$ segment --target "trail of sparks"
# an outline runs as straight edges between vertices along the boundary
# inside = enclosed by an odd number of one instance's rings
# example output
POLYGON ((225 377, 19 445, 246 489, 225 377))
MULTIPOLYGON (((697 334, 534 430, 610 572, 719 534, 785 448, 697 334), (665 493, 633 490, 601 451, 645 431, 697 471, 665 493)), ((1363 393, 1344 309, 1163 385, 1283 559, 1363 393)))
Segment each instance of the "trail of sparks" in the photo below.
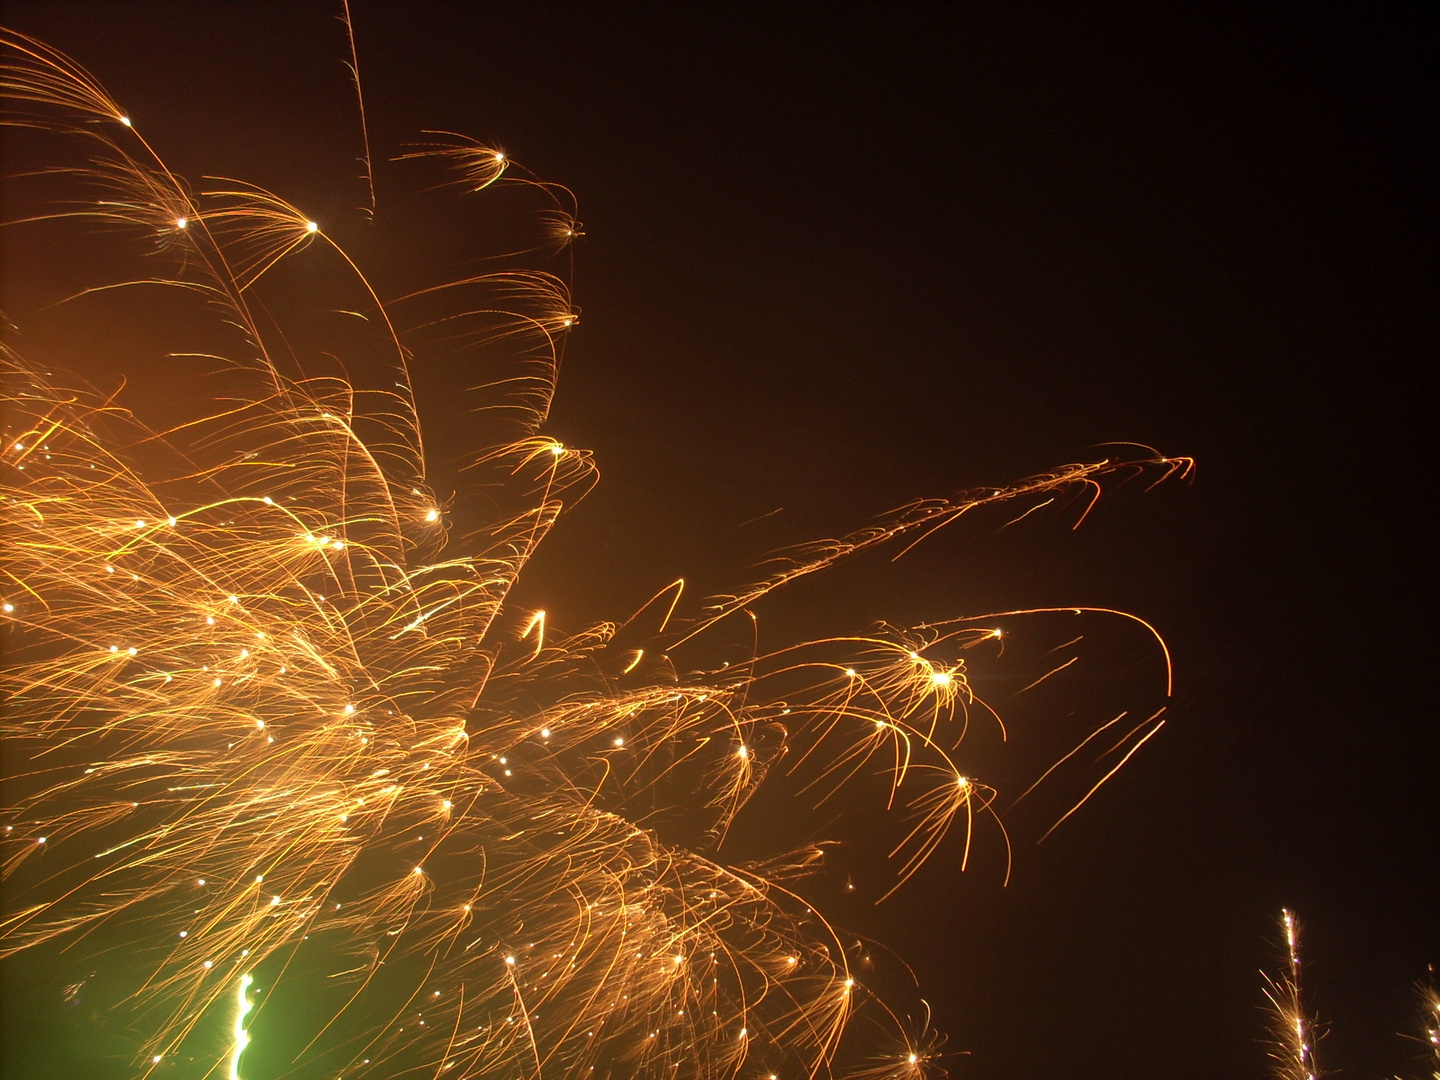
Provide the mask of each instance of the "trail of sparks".
POLYGON ((342 0, 342 21, 345 27, 350 50, 350 59, 348 65, 355 91, 357 114, 361 129, 363 152, 362 164, 364 169, 363 176, 367 193, 367 210, 370 215, 374 214, 376 207, 370 143, 362 88, 359 71, 358 51, 356 45, 353 22, 351 16, 349 0, 342 0))
POLYGON ((1285 971, 1279 980, 1267 976, 1265 993, 1271 1005, 1273 1046, 1270 1053, 1275 1065, 1274 1074, 1278 1080, 1315 1080, 1318 1074, 1315 1056, 1316 1025, 1304 1009, 1301 982, 1300 925, 1293 911, 1282 908, 1280 923, 1285 939, 1285 971))

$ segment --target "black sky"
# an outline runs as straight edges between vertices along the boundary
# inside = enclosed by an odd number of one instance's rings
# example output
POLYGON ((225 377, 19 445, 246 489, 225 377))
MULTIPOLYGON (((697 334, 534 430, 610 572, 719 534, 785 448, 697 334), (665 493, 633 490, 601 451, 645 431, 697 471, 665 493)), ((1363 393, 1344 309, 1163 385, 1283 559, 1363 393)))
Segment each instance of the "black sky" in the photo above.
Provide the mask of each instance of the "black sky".
MULTIPOLYGON (((604 479, 540 556, 525 594, 571 624, 626 613, 675 576, 718 577, 780 542, 832 534, 913 497, 1015 479, 1126 439, 1199 459, 1194 483, 1119 494, 1076 534, 1060 519, 1001 535, 953 533, 887 570, 844 573, 774 606, 776 636, 1042 603, 1108 605, 1138 612, 1161 628, 1177 661, 1175 719, 1086 809, 1040 848, 1021 848, 1010 888, 984 867, 962 877, 943 857, 887 906, 852 918, 912 964, 963 1076, 979 1080, 1261 1077, 1260 968, 1272 964, 1275 915, 1287 904, 1307 919, 1312 1000, 1332 1028, 1325 1059, 1349 1078, 1415 1074, 1410 986, 1440 954, 1434 839, 1437 784, 1433 502, 1434 408, 1424 372, 1435 364, 1436 52, 1434 9, 1346 5, 741 7, 383 4, 355 0, 355 31, 376 156, 426 127, 474 134, 576 192, 588 234, 576 252, 575 292, 584 320, 569 345, 551 432, 596 451, 604 479), (763 531, 735 527, 781 506, 763 531)), ((101 79, 177 171, 252 178, 329 223, 357 206, 355 119, 336 4, 87 4, 6 2, 3 21, 68 51, 101 79)), ((464 373, 431 372, 435 391, 464 373)))

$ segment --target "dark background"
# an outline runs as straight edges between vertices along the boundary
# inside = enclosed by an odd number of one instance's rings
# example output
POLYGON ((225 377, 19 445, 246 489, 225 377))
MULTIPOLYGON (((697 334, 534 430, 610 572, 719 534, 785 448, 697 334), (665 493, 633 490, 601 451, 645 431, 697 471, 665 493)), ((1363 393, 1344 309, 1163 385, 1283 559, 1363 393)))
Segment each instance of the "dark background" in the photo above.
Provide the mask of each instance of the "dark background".
MULTIPOLYGON (((989 862, 961 877, 947 848, 908 889, 876 911, 835 900, 841 916, 909 961, 966 1078, 1261 1077, 1260 969, 1274 967, 1278 908, 1296 907, 1308 924, 1307 978, 1315 1007, 1334 1030, 1321 1046, 1325 1067, 1358 1079, 1421 1072, 1412 985, 1440 955, 1434 880, 1437 761, 1433 680, 1433 404, 1423 385, 1435 354, 1436 23, 1429 5, 705 7, 357 4, 352 9, 376 158, 427 127, 495 141, 539 176, 574 188, 588 235, 576 249, 575 291, 585 316, 570 345, 550 433, 595 450, 605 479, 538 557, 524 595, 569 625, 625 613, 681 573, 715 585, 776 543, 835 533, 915 496, 1008 481, 1127 439, 1199 459, 1193 483, 1119 492, 1076 534, 1058 517, 1016 530, 954 530, 895 566, 801 588, 764 626, 777 637, 1037 604, 1098 604, 1136 611, 1161 628, 1177 661, 1172 724, 1043 847, 1022 846, 1008 889, 989 862)), ((177 172, 240 176, 272 188, 326 223, 356 216, 358 131, 337 4, 5 3, 4 22, 67 50, 98 76, 177 172)), ((154 396, 141 359, 123 359, 141 415, 154 396)), ((465 373, 419 372, 439 397, 465 373)), ((450 428, 433 454, 463 450, 463 429, 450 428)))

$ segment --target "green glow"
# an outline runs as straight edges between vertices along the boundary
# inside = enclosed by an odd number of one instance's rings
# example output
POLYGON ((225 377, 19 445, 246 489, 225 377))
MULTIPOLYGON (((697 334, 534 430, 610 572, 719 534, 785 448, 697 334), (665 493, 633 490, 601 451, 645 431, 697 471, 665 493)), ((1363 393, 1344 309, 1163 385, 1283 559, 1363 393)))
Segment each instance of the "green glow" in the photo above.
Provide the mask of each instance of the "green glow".
POLYGON ((229 1080, 241 1080, 239 1069, 240 1059, 250 1040, 245 1025, 245 1020, 253 1005, 248 996, 248 990, 253 981, 249 973, 240 977, 237 989, 237 1011, 233 1028, 233 1047, 230 1064, 229 1080))

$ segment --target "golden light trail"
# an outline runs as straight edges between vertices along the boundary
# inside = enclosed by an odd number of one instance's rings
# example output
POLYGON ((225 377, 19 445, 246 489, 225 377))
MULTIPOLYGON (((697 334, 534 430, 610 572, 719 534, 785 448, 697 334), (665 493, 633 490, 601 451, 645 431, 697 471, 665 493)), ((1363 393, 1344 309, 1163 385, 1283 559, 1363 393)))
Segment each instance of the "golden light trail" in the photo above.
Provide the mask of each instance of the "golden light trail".
POLYGON ((1300 925, 1293 911, 1282 908, 1280 923, 1285 939, 1285 973, 1277 980, 1267 975, 1265 993, 1271 1007, 1272 1058, 1276 1080, 1316 1080, 1319 1071, 1316 1064, 1315 1045, 1318 1034, 1314 1020, 1304 1009, 1301 985, 1300 925))
MULTIPOLYGON (((567 629, 563 602, 521 611, 509 594, 551 528, 597 481, 592 456, 542 433, 575 309, 562 277, 527 264, 582 236, 569 192, 529 177, 499 149, 434 131, 394 159, 396 169, 436 170, 462 206, 499 185, 536 200, 540 237, 514 268, 416 288, 385 304, 329 232, 276 194, 233 180, 211 189, 177 178, 95 79, 41 42, 4 34, 8 136, 72 158, 7 182, 5 208, 58 246, 93 244, 97 224, 122 272, 67 301, 122 294, 165 340, 157 348, 212 367, 220 391, 153 431, 112 397, 7 346, 3 360, 3 732, 7 744, 0 955, 23 957, 52 944, 79 964, 91 949, 124 957, 124 1021, 142 1070, 194 1060, 235 1080, 252 1037, 304 1077, 726 1078, 740 1076, 916 1078, 940 1073, 938 1036, 892 1011, 868 989, 852 938, 827 922, 803 878, 823 871, 824 850, 812 844, 743 860, 728 847, 732 827, 762 784, 866 820, 894 859, 892 874, 863 887, 883 899, 938 852, 961 868, 983 829, 1009 849, 987 776, 997 759, 970 750, 972 725, 998 744, 1006 729, 976 687, 1001 656, 1024 656, 1027 626, 1062 624, 1072 652, 1094 626, 1148 650, 1156 677, 1135 693, 1140 727, 1087 729, 1042 781, 1085 791, 1081 804, 1159 730, 1170 681, 1169 654, 1149 623, 1124 613, 1079 607, 993 613, 804 642, 736 659, 726 623, 792 582, 884 544, 894 549, 993 506, 1013 520, 1075 494, 1083 511, 1107 482, 1186 475, 1189 461, 1147 452, 1066 466, 1022 482, 909 504, 846 536, 780 552, 726 596, 689 599, 680 580, 656 592, 628 619, 567 629), (486 371, 468 400, 494 432, 443 485, 431 478, 408 372, 486 371), (868 1014, 889 1048, 876 1058, 849 1021, 868 1014), (148 308, 158 293, 186 311, 184 335, 148 308), (1093 761, 1080 751, 1110 731, 1093 761)), ((1083 665, 1041 653, 1018 687, 1083 665)))

